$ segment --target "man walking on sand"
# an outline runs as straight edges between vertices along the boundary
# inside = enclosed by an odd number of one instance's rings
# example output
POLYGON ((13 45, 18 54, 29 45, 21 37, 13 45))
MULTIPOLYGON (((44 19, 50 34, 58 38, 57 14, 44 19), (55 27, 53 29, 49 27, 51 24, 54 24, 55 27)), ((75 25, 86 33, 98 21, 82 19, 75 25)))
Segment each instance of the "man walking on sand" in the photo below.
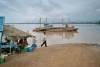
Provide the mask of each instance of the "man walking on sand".
POLYGON ((44 32, 43 38, 42 42, 43 40, 43 42, 41 46, 42 47, 45 43, 45 47, 47 47, 46 38, 46 32, 44 32))

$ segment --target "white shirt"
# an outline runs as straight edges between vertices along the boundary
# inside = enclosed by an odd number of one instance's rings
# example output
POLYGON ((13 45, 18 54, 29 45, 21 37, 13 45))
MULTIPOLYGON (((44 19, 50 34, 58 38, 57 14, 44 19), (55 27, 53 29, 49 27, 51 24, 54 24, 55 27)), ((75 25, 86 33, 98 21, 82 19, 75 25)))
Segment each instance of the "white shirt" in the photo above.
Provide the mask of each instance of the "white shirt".
POLYGON ((43 36, 43 41, 46 41, 46 35, 43 36))
POLYGON ((28 46, 30 46, 31 48, 32 44, 32 37, 28 37, 27 40, 28 46))
POLYGON ((28 46, 32 46, 32 44, 36 43, 36 38, 34 37, 28 37, 27 40, 28 46))

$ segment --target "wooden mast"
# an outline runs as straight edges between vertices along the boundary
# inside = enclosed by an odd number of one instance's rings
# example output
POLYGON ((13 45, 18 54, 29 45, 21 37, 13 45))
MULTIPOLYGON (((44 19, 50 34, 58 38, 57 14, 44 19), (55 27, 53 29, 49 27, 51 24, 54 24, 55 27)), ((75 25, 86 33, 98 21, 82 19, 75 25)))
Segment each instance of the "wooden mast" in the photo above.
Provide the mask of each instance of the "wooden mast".
POLYGON ((47 16, 46 18, 46 24, 47 22, 47 16))
POLYGON ((63 17, 62 19, 62 28, 63 26, 63 17))
POLYGON ((40 19, 40 29, 41 27, 41 17, 40 19))

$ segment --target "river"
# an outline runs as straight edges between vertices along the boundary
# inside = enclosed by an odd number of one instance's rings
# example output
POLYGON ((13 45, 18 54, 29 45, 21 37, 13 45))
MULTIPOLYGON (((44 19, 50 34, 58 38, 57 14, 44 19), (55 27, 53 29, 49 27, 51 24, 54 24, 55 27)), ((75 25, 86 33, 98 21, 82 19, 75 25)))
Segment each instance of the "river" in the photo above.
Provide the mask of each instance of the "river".
MULTIPOLYGON (((50 45, 64 44, 69 43, 95 43, 100 44, 100 25, 92 24, 73 24, 76 28, 80 28, 75 32, 47 32, 46 34, 47 40, 47 44, 50 45)), ((42 40, 43 32, 33 32, 32 30, 38 27, 40 27, 40 25, 41 24, 10 24, 10 25, 15 27, 26 32, 30 32, 28 33, 33 34, 36 36, 37 40, 37 45, 40 46, 42 42, 42 40)), ((64 26, 66 25, 58 24, 57 24, 52 25, 56 27, 59 26, 64 26)), ((42 25, 41 25, 42 28, 44 26, 42 25)))

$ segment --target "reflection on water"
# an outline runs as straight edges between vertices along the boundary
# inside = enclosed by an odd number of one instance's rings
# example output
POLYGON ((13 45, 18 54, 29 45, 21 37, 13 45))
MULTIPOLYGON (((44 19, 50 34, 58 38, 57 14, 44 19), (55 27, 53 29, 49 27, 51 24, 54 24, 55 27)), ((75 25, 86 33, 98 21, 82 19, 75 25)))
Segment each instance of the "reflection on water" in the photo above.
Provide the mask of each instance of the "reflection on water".
MULTIPOLYGON (((78 32, 77 31, 72 31, 72 32, 46 32, 46 36, 47 36, 47 43, 48 45, 54 45, 54 44, 63 44, 68 42, 67 40, 69 40, 75 36, 74 34, 77 34, 78 32)), ((42 36, 43 36, 43 32, 35 32, 35 34, 39 34, 39 35, 37 35, 37 38, 40 38, 38 39, 38 44, 41 44, 42 43, 42 36), (39 39, 41 39, 39 40, 39 39)), ((40 46, 40 45, 39 46, 40 46)))
POLYGON ((70 32, 64 32, 65 36, 65 38, 69 39, 73 37, 74 37, 74 33, 79 33, 77 31, 74 31, 70 32))
POLYGON ((63 40, 65 37, 66 39, 70 39, 70 38, 74 37, 74 33, 79 33, 77 31, 73 31, 71 32, 47 32, 47 36, 54 36, 52 35, 56 36, 54 35, 59 36, 61 36, 63 40))

